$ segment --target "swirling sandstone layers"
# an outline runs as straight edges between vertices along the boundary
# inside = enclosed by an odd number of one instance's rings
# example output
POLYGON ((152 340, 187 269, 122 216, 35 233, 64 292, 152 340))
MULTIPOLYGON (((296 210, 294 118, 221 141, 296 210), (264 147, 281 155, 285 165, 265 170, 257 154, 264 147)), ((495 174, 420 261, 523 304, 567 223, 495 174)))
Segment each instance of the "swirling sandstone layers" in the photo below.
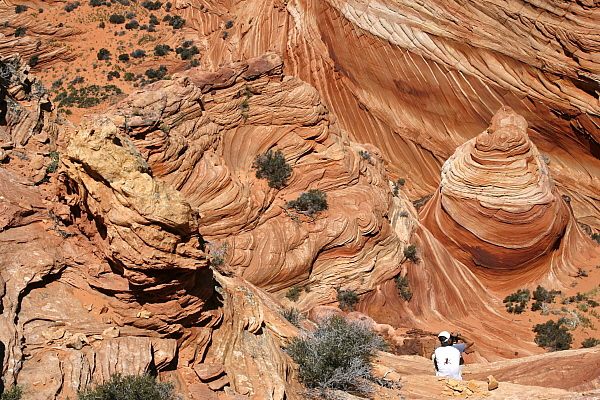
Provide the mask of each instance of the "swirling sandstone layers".
POLYGON ((577 265, 587 265, 597 252, 574 220, 569 206, 560 195, 553 181, 545 161, 527 135, 527 121, 508 107, 503 107, 495 114, 488 129, 473 139, 460 146, 444 165, 440 187, 432 199, 421 212, 422 222, 452 253, 457 259, 469 266, 488 283, 497 287, 499 283, 516 284, 539 280, 557 285, 569 278, 568 274, 576 272, 577 265))
MULTIPOLYGON (((231 6, 228 10, 239 22, 231 32, 232 40, 225 43, 217 42, 204 60, 216 66, 224 60, 253 56, 273 48, 280 49, 286 59, 286 72, 299 77, 317 88, 327 106, 338 116, 340 127, 349 132, 352 140, 376 145, 388 161, 393 176, 407 177, 407 187, 413 197, 420 197, 433 192, 438 183, 441 166, 457 147, 485 129, 496 110, 506 104, 530 121, 530 138, 551 160, 550 168, 559 187, 571 197, 575 215, 584 222, 598 228, 600 176, 597 155, 600 106, 598 102, 599 63, 598 8, 589 4, 562 1, 550 2, 525 1, 505 2, 342 0, 298 0, 288 2, 283 11, 276 1, 256 7, 245 3, 231 6)), ((199 18, 197 25, 208 28, 209 18, 199 18)))
MULTIPOLYGON (((455 260, 430 233, 420 227, 409 201, 402 192, 394 197, 376 147, 353 144, 338 127, 335 116, 327 112, 314 88, 299 80, 282 74, 282 58, 274 52, 261 57, 227 65, 212 73, 193 70, 134 94, 104 114, 131 139, 151 168, 153 176, 177 189, 198 213, 198 229, 211 249, 228 249, 212 254, 224 258, 223 272, 238 275, 269 292, 282 296, 293 284, 310 287, 294 306, 302 310, 336 302, 336 288, 350 288, 362 295, 360 308, 381 321, 400 326, 442 327, 449 324, 477 333, 483 358, 510 357, 514 352, 499 350, 492 343, 509 335, 529 336, 525 329, 517 328, 510 333, 501 327, 507 323, 495 310, 500 304, 465 266, 455 260), (251 166, 255 156, 270 149, 280 149, 294 170, 288 184, 279 191, 269 188, 265 181, 257 180, 251 166), (312 219, 284 210, 286 202, 314 187, 327 193, 329 208, 312 219), (402 270, 409 275, 415 295, 409 304, 399 299, 394 279, 402 270), (402 249, 410 242, 418 243, 423 263, 403 265, 402 249)), ((525 355, 537 351, 532 343, 520 343, 519 348, 525 355)))

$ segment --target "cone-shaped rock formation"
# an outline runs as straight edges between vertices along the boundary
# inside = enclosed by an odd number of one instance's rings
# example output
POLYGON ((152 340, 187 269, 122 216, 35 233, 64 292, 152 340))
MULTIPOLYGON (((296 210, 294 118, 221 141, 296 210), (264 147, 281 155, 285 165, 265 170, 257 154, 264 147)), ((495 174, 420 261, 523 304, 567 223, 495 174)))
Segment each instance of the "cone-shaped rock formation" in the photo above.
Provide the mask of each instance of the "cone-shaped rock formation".
POLYGON ((562 198, 554 184, 545 160, 527 136, 527 121, 508 107, 502 107, 493 118, 490 127, 475 138, 460 146, 444 165, 440 187, 434 197, 421 212, 424 224, 441 241, 446 244, 456 258, 472 268, 475 273, 483 277, 496 280, 503 277, 512 279, 524 278, 529 281, 545 278, 551 281, 562 280, 575 269, 574 254, 569 247, 582 248, 592 245, 590 241, 579 229, 566 200, 562 198))

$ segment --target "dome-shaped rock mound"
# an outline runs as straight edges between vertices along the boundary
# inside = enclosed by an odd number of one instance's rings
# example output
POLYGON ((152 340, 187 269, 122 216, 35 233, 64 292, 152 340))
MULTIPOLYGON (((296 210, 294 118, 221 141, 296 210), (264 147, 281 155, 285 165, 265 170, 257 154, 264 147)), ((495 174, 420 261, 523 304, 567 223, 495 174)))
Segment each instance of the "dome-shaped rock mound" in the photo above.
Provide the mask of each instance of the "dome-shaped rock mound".
POLYGON ((475 138, 460 146, 446 162, 442 170, 440 187, 435 196, 422 211, 423 222, 439 240, 446 244, 456 258, 472 268, 479 275, 496 281, 503 276, 505 281, 524 277, 528 282, 543 278, 560 280, 574 269, 573 257, 578 256, 569 247, 591 246, 575 222, 570 208, 557 190, 544 159, 527 135, 527 121, 508 107, 503 107, 494 116, 490 127, 475 138), (565 255, 558 261, 558 254, 565 255))

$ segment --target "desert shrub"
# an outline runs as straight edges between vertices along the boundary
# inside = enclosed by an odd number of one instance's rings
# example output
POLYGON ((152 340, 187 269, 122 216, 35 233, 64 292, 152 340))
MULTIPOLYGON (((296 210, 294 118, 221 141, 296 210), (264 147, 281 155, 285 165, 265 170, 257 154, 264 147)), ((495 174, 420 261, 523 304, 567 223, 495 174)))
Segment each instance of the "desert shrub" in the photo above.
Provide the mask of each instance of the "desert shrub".
POLYGON ((28 65, 31 67, 35 67, 38 63, 39 59, 39 55, 37 54, 35 54, 31 56, 28 61, 28 65))
POLYGON ((312 189, 307 192, 301 193, 297 200, 293 200, 286 203, 287 208, 294 208, 297 212, 313 217, 319 212, 328 209, 328 204, 326 199, 327 195, 320 190, 316 189, 312 189))
POLYGON ((154 52, 155 56, 166 56, 172 50, 169 45, 163 44, 161 45, 156 45, 154 49, 154 52))
POLYGON ((413 201, 413 204, 414 206, 417 210, 418 211, 430 200, 433 195, 431 194, 429 194, 424 197, 413 201))
POLYGON ((600 234, 598 233, 594 233, 590 235, 591 239, 595 241, 596 243, 600 244, 600 234))
POLYGON ((234 24, 234 21, 232 20, 228 20, 225 24, 225 28, 228 29, 232 28, 234 24))
POLYGON ((360 150, 358 153, 362 158, 369 162, 373 161, 372 160, 371 157, 371 153, 367 151, 363 150, 360 150))
POLYGON ((572 335, 568 332, 566 327, 562 326, 563 323, 550 320, 545 323, 535 325, 533 331, 537 333, 535 338, 535 342, 538 346, 549 349, 550 351, 567 350, 571 347, 572 339, 572 335))
POLYGON ((529 289, 518 290, 518 291, 509 295, 505 297, 504 302, 508 312, 511 313, 520 314, 524 311, 527 304, 531 297, 531 293, 529 289))
POLYGON ((156 16, 154 14, 150 14, 149 19, 149 24, 152 25, 159 25, 160 23, 156 16))
POLYGON ((107 77, 108 81, 112 81, 113 78, 120 78, 120 73, 117 71, 110 71, 109 73, 108 71, 107 77))
POLYGON ((89 0, 88 4, 93 7, 97 7, 105 5, 110 5, 110 3, 105 0, 89 0))
POLYGON ((404 258, 409 260, 415 263, 419 261, 420 259, 418 254, 419 250, 416 245, 412 244, 408 246, 403 250, 404 258))
POLYGON ((337 300, 339 304, 340 309, 346 311, 355 311, 355 306, 359 303, 360 299, 359 295, 355 291, 351 289, 336 289, 337 293, 337 300))
POLYGON ((570 303, 586 301, 590 300, 588 296, 584 294, 578 292, 576 295, 564 298, 562 304, 570 304, 570 303))
POLYGON ((127 81, 133 81, 134 79, 134 74, 131 72, 125 72, 124 76, 124 80, 127 81))
POLYGON ((224 39, 224 40, 228 38, 229 34, 229 31, 224 31, 222 35, 222 39, 224 39))
POLYGON ((252 166, 256 171, 256 178, 261 179, 267 179, 269 187, 279 189, 286 185, 287 180, 291 174, 292 170, 291 166, 287 163, 285 158, 280 150, 274 152, 270 150, 265 153, 256 156, 252 166))
POLYGON ((111 56, 111 55, 110 51, 104 48, 102 48, 98 51, 97 56, 98 60, 109 60, 111 56))
POLYGON ((112 14, 109 18, 109 22, 115 24, 123 24, 125 21, 125 16, 120 14, 112 14))
POLYGON ((143 399, 154 400, 175 400, 176 398, 173 392, 173 384, 157 382, 154 377, 146 374, 139 376, 123 376, 119 374, 111 375, 110 380, 96 386, 79 392, 77 396, 77 400, 139 400, 143 399))
POLYGON ((146 52, 144 50, 140 49, 137 49, 130 53, 130 56, 137 59, 138 58, 142 58, 146 56, 146 52))
POLYGON ((185 69, 188 70, 194 67, 196 67, 200 65, 199 60, 195 59, 192 59, 188 65, 187 65, 185 69))
POLYGON ((398 275, 395 279, 395 281, 398 293, 400 297, 406 301, 410 301, 412 298, 412 291, 410 287, 410 282, 406 275, 404 276, 398 275))
POLYGON ((149 10, 157 10, 161 8, 162 4, 160 1, 148 1, 148 0, 141 3, 139 4, 143 7, 148 9, 149 10))
POLYGON ((285 309, 281 310, 281 315, 289 322, 293 325, 300 328, 302 320, 305 318, 303 314, 298 311, 297 309, 292 307, 293 308, 285 309))
POLYGON ((53 89, 57 89, 63 85, 63 82, 62 77, 61 79, 55 80, 52 84, 51 88, 53 89))
POLYGON ((166 4, 165 2, 165 8, 164 6, 165 11, 169 12, 172 6, 172 3, 171 2, 167 2, 166 4))
POLYGON ((302 287, 298 285, 294 285, 293 287, 289 289, 285 295, 285 297, 294 302, 298 300, 300 295, 302 291, 302 287))
POLYGON ((169 14, 167 14, 164 16, 162 21, 165 22, 170 21, 172 18, 173 17, 169 14))
POLYGON ((21 387, 17 386, 14 386, 9 389, 4 391, 1 396, 0 400, 20 400, 22 397, 23 393, 21 387))
POLYGON ((22 13, 27 11, 28 7, 29 6, 23 5, 17 5, 15 8, 15 13, 18 14, 22 13))
POLYGON ((127 62, 131 59, 130 58, 129 54, 120 54, 118 57, 119 61, 127 62))
POLYGON ((561 291, 553 290, 549 291, 540 285, 538 285, 536 289, 533 291, 532 296, 533 299, 541 302, 550 303, 554 302, 555 297, 560 294, 561 294, 561 291))
POLYGON ((71 12, 74 10, 79 7, 80 3, 78 0, 77 2, 71 3, 69 3, 62 8, 67 12, 71 12))
MULTIPOLYGON (((199 54, 199 49, 195 45, 193 46, 185 46, 180 47, 176 48, 176 54, 179 54, 182 60, 186 60, 191 59, 194 55, 199 54)), ((184 42, 184 46, 187 43, 188 42, 184 42)))
POLYGON ((181 17, 177 15, 175 16, 174 16, 170 19, 168 24, 174 28, 175 29, 182 29, 186 22, 186 20, 181 17))
POLYGON ((119 88, 114 85, 110 85, 102 86, 94 85, 78 88, 78 89, 71 85, 70 84, 68 91, 63 89, 54 99, 59 108, 66 108, 76 106, 79 108, 88 108, 93 107, 108 99, 109 97, 123 93, 119 88))
POLYGON ((576 276, 577 277, 588 277, 588 275, 587 271, 582 268, 578 268, 578 270, 576 276))
MULTIPOLYGON (((399 193, 400 187, 401 186, 396 183, 398 182, 394 182, 393 185, 393 189, 392 193, 394 197, 397 197, 399 193)), ((403 182, 404 184, 404 179, 403 182)))
POLYGON ((139 23, 134 19, 131 19, 126 25, 125 23, 125 28, 129 30, 136 29, 140 28, 139 27, 139 23))
POLYGON ((320 322, 318 328, 313 332, 303 331, 299 337, 294 338, 285 350, 299 366, 299 379, 307 388, 323 390, 334 389, 364 393, 370 393, 369 381, 373 380, 371 369, 377 350, 382 350, 386 348, 385 343, 381 337, 365 324, 348 322, 341 316, 333 316, 320 322))
POLYGON ((27 29, 26 27, 19 27, 15 29, 14 36, 17 37, 21 37, 25 36, 27 29))
POLYGON ((145 75, 147 76, 150 81, 155 81, 163 79, 166 75, 167 71, 167 67, 163 65, 162 65, 157 69, 149 68, 149 69, 145 71, 145 75))
POLYGON ((588 348, 595 347, 599 345, 600 345, 600 340, 595 338, 593 338, 589 337, 591 338, 586 338, 581 344, 583 348, 588 348))
POLYGON ((52 162, 47 166, 46 171, 48 173, 52 173, 56 171, 58 167, 60 154, 59 152, 51 152, 47 155, 51 158, 52 162))

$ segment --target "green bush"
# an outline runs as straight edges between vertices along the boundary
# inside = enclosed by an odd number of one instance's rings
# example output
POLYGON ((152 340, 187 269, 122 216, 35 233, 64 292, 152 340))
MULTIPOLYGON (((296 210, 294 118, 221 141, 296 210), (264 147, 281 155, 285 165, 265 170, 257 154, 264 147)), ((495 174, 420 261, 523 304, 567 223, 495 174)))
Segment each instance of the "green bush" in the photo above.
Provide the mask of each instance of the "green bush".
POLYGON ((357 392, 368 394, 371 390, 369 383, 373 378, 371 371, 372 364, 377 350, 384 350, 386 346, 382 338, 364 324, 349 323, 341 316, 334 316, 320 322, 318 328, 313 332, 302 332, 301 336, 294 338, 285 350, 299 366, 299 378, 306 387, 313 389, 326 390, 333 389, 357 392))
POLYGON ((228 29, 232 28, 234 24, 234 21, 232 20, 228 20, 225 24, 225 28, 228 29))
POLYGON ((47 166, 46 171, 48 173, 52 173, 56 171, 58 167, 59 163, 60 153, 58 152, 51 152, 47 155, 52 159, 52 163, 47 166))
POLYGON ((172 50, 169 45, 163 44, 161 45, 156 45, 154 49, 154 52, 155 56, 166 56, 172 50))
POLYGON ((149 375, 133 376, 123 376, 119 374, 115 374, 107 381, 94 387, 79 392, 77 396, 77 400, 175 400, 176 398, 173 392, 173 383, 161 383, 156 381, 155 378, 149 375))
POLYGON ((39 55, 37 54, 35 54, 31 56, 28 61, 28 65, 33 68, 34 67, 38 64, 39 59, 39 55))
POLYGON ((18 14, 22 13, 27 11, 28 7, 29 6, 23 5, 18 5, 16 6, 15 7, 15 13, 18 14))
POLYGON ((129 54, 120 54, 118 57, 119 61, 127 62, 131 59, 130 58, 129 54))
POLYGON ((416 245, 413 244, 406 247, 403 252, 405 259, 407 259, 413 262, 413 263, 417 263, 420 259, 418 253, 418 249, 416 245))
POLYGON ((581 344, 583 348, 589 348, 598 346, 600 344, 600 340, 595 338, 593 338, 589 337, 591 338, 586 338, 581 344))
POLYGON ((275 152, 270 150, 261 155, 257 155, 252 165, 252 168, 256 169, 256 178, 261 179, 267 179, 269 187, 273 188, 280 189, 285 185, 292 171, 291 166, 286 161, 280 149, 275 152))
POLYGON ((14 36, 17 37, 21 37, 25 36, 27 29, 26 27, 19 27, 15 29, 14 36))
POLYGON ((532 298, 535 300, 542 302, 548 303, 552 303, 557 295, 561 294, 561 291, 553 290, 548 291, 548 290, 543 287, 539 285, 538 285, 536 289, 532 294, 532 298))
POLYGON ((0 400, 19 400, 21 399, 23 394, 22 389, 18 386, 14 386, 9 389, 4 391, 1 396, 0 400))
POLYGON ((294 302, 298 300, 300 295, 302 291, 302 287, 298 285, 294 285, 293 287, 289 289, 285 296, 285 297, 294 302))
POLYGON ((523 290, 519 289, 518 291, 507 296, 505 298, 503 301, 509 313, 521 314, 525 309, 527 304, 531 297, 531 293, 529 289, 525 289, 523 290))
POLYGON ((326 201, 327 194, 317 189, 312 189, 307 192, 301 193, 297 200, 290 201, 285 204, 289 208, 294 208, 296 211, 307 215, 313 217, 319 212, 328 209, 327 199, 326 201))
POLYGON ((138 58, 142 58, 146 56, 146 52, 144 50, 140 49, 136 49, 130 53, 130 56, 137 59, 138 58))
POLYGON ((299 328, 301 325, 302 320, 305 319, 304 315, 297 310, 298 309, 291 307, 293 308, 285 309, 281 310, 281 315, 288 321, 293 325, 299 328))
POLYGON ((157 10, 161 8, 162 4, 160 1, 145 1, 140 4, 140 5, 145 8, 149 10, 157 10))
POLYGON ((133 81, 135 76, 132 72, 125 72, 124 76, 124 80, 127 81, 133 81))
POLYGON ((360 299, 359 295, 355 291, 351 289, 347 289, 343 290, 339 289, 335 289, 337 290, 337 300, 339 304, 340 309, 346 311, 355 311, 355 306, 359 303, 360 299))
POLYGON ((185 46, 189 42, 184 42, 184 44, 180 47, 176 48, 176 54, 180 55, 180 56, 182 60, 186 60, 191 59, 194 55, 199 54, 199 50, 196 45, 191 45, 185 46))
POLYGON ((398 275, 395 279, 397 290, 400 297, 406 301, 410 301, 412 298, 412 291, 410 287, 410 283, 409 279, 405 276, 398 275))
POLYGON ((162 65, 157 69, 149 68, 149 69, 145 71, 145 75, 147 76, 150 81, 155 81, 163 79, 166 76, 167 72, 167 67, 163 65, 162 65))
POLYGON ((169 20, 168 24, 174 28, 172 29, 182 29, 186 22, 186 20, 181 17, 177 15, 169 19, 169 20))
POLYGON ((129 30, 136 29, 140 28, 139 27, 139 24, 134 18, 127 23, 125 24, 125 28, 129 30))
POLYGON ((125 21, 125 16, 120 14, 112 14, 109 18, 109 22, 115 24, 123 24, 125 21))
POLYGON ((572 335, 568 332, 566 327, 562 326, 562 321, 557 322, 550 320, 543 324, 538 324, 534 327, 533 331, 537 333, 535 338, 535 342, 538 346, 549 349, 550 351, 567 350, 571 347, 572 339, 572 335))
POLYGON ((111 56, 111 55, 110 51, 104 48, 102 48, 98 51, 97 55, 97 59, 100 60, 109 60, 111 56))
POLYGON ((99 86, 93 85, 82 87, 78 89, 71 85, 68 88, 69 91, 63 89, 54 99, 59 108, 63 107, 65 108, 75 106, 79 108, 88 108, 93 107, 108 99, 109 97, 123 93, 119 88, 114 85, 99 86))
POLYGON ((596 233, 594 233, 590 235, 591 239, 595 241, 596 243, 600 244, 600 234, 596 233))

